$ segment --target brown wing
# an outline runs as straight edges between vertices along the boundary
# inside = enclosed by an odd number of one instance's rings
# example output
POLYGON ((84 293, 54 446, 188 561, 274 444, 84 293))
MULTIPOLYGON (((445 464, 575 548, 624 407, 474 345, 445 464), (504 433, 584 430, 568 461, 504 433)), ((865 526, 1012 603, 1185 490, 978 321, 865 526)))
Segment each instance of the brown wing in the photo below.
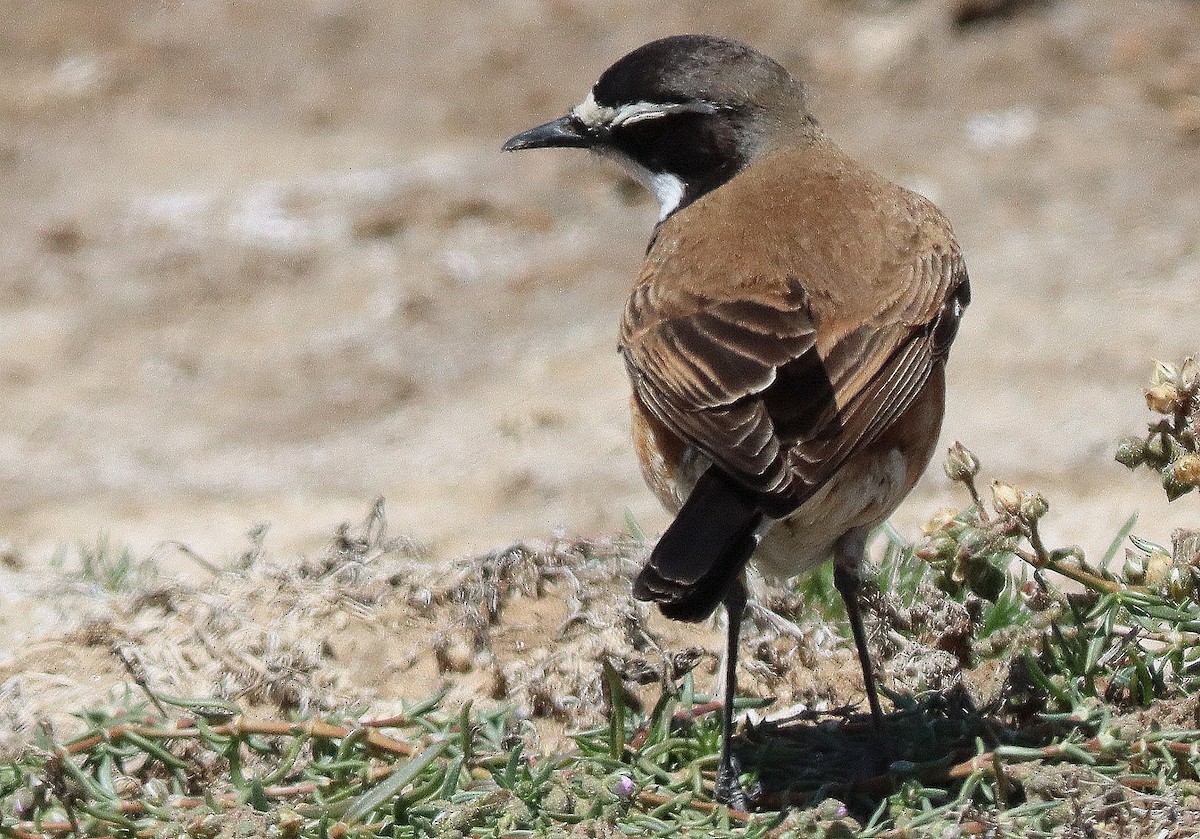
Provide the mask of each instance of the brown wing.
POLYGON ((849 457, 876 439, 912 402, 947 351, 968 298, 966 270, 957 249, 929 253, 914 266, 912 280, 884 311, 823 347, 803 288, 794 280, 770 300, 707 301, 694 298, 661 300, 652 293, 655 283, 641 284, 630 300, 622 326, 622 350, 638 399, 665 425, 706 453, 723 471, 758 494, 767 513, 780 516, 804 502, 849 457))

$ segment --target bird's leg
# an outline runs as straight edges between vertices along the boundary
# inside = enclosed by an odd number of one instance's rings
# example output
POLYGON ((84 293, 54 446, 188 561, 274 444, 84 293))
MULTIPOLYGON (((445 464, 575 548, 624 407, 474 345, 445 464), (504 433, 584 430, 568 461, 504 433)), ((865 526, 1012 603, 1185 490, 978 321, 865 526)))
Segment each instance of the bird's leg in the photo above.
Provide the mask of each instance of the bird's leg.
POLYGON ((865 555, 866 533, 856 529, 845 534, 836 545, 834 576, 835 587, 843 598, 855 642, 871 712, 874 728, 881 732, 883 725, 883 716, 878 696, 874 672, 871 662, 858 597, 862 582, 861 567, 865 555))
POLYGON ((713 795, 718 801, 745 812, 748 804, 746 795, 739 782, 740 766, 732 752, 733 710, 736 691, 736 669, 740 628, 747 601, 746 591, 740 575, 731 582, 722 600, 727 613, 727 632, 723 692, 721 750, 720 761, 713 795))

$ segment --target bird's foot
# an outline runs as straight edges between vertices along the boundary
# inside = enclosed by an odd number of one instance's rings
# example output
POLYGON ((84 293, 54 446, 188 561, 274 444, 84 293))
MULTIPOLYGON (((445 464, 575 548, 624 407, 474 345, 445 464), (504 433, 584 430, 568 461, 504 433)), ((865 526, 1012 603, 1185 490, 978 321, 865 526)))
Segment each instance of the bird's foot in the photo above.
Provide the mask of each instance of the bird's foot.
POLYGON ((740 778, 742 771, 740 761, 735 757, 730 755, 727 760, 722 761, 718 769, 714 789, 714 800, 731 808, 744 812, 750 812, 750 798, 741 785, 740 778))

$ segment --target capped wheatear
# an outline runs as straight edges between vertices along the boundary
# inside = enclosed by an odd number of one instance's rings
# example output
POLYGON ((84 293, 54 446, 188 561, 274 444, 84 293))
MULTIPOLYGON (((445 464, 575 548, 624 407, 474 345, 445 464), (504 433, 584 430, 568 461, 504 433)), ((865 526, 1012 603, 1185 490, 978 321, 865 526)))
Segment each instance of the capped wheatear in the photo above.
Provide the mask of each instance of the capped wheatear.
POLYGON ((722 752, 716 796, 745 807, 730 746, 738 634, 746 600, 742 571, 750 560, 767 575, 790 578, 833 558, 836 586, 845 601, 876 727, 882 717, 857 598, 867 535, 898 506, 932 458, 944 411, 944 364, 969 298, 968 272, 948 221, 932 203, 862 167, 829 139, 808 110, 803 87, 779 64, 742 43, 704 35, 681 35, 650 42, 607 68, 584 101, 563 117, 510 138, 503 150, 555 147, 588 148, 616 161, 658 198, 661 215, 622 319, 619 346, 632 382, 633 441, 647 482, 675 517, 632 586, 636 597, 656 602, 668 618, 703 621, 723 602, 728 612, 722 752))

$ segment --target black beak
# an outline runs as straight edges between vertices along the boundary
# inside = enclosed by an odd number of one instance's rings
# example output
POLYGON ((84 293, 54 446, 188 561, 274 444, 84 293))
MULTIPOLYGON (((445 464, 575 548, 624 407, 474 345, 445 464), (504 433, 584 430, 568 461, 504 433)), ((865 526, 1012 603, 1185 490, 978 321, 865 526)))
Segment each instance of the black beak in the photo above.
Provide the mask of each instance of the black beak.
POLYGON ((594 145, 594 140, 579 121, 570 114, 553 121, 533 128, 510 138, 502 147, 502 151, 511 151, 544 148, 587 148, 594 145))

